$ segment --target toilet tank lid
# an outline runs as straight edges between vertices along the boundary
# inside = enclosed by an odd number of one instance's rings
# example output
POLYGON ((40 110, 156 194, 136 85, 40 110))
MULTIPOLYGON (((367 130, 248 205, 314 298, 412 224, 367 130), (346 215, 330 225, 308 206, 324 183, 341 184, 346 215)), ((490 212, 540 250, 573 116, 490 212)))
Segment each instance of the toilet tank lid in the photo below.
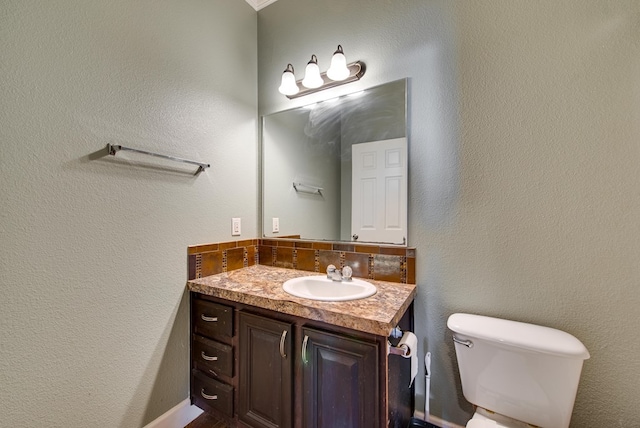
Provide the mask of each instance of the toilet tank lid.
POLYGON ((563 331, 547 327, 526 323, 472 314, 457 313, 450 316, 447 322, 448 328, 455 332, 480 339, 528 350, 572 358, 587 359, 591 356, 581 341, 570 334, 563 331))

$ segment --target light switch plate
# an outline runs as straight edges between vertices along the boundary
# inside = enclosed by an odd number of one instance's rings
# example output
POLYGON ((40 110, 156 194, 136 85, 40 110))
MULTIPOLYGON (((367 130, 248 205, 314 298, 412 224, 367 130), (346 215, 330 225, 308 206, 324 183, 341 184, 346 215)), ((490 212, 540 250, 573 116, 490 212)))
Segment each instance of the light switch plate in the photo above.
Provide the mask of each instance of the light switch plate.
POLYGON ((272 218, 272 233, 277 233, 280 231, 279 226, 279 218, 272 218))
POLYGON ((240 236, 241 234, 241 218, 232 218, 232 231, 231 235, 234 236, 240 236))

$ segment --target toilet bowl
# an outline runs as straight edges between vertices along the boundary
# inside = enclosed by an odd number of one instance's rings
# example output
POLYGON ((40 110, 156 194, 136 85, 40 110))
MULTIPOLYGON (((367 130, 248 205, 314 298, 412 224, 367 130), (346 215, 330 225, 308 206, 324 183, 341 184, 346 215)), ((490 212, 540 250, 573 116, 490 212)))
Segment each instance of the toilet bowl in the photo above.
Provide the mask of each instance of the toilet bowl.
POLYGON ((535 428, 534 426, 505 416, 490 412, 482 408, 477 408, 471 420, 466 424, 466 428, 535 428))

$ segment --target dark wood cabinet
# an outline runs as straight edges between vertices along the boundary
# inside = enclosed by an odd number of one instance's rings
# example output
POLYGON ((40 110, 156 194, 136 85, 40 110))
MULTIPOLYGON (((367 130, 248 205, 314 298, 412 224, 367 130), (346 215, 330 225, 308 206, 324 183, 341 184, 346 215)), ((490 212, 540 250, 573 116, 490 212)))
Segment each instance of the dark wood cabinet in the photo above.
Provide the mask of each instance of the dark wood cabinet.
MULTIPOLYGON (((406 428, 413 411, 413 389, 408 387, 410 379, 409 361, 400 357, 387 355, 387 338, 208 296, 191 292, 192 321, 191 326, 191 401, 204 410, 226 418, 231 426, 246 428, 406 428)), ((413 329, 411 306, 401 322, 402 329, 413 329)))
POLYGON ((231 420, 235 412, 234 406, 235 400, 234 395, 235 357, 235 332, 233 319, 234 307, 227 305, 223 305, 204 299, 194 299, 192 294, 191 307, 191 399, 194 404, 206 411, 213 411, 231 420))
POLYGON ((279 321, 245 312, 239 312, 239 391, 238 416, 240 420, 255 428, 292 428, 293 357, 292 348, 292 324, 279 321))
POLYGON ((367 428, 380 426, 378 415, 379 388, 378 375, 378 348, 376 343, 370 343, 331 333, 303 327, 302 359, 303 365, 303 384, 304 396, 303 407, 305 428, 367 428))
POLYGON ((233 325, 233 307, 231 306, 218 304, 207 300, 199 299, 194 299, 192 309, 192 324, 194 333, 202 336, 222 338, 228 340, 232 338, 234 334, 233 325))
POLYGON ((211 378, 201 372, 194 372, 192 378, 192 397, 196 405, 201 408, 207 410, 212 409, 218 411, 223 415, 229 417, 233 416, 233 388, 229 385, 211 378))

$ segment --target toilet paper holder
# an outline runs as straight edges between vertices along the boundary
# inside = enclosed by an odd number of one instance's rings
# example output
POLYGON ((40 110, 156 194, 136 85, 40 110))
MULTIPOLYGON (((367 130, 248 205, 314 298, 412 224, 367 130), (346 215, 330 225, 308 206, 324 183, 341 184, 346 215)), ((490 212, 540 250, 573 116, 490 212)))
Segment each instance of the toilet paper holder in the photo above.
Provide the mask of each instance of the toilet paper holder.
MULTIPOLYGON (((387 342, 387 350, 388 350, 387 354, 391 354, 398 355, 405 357, 409 356, 411 351, 407 345, 403 344, 399 346, 393 346, 389 340, 387 342)), ((390 336, 397 339, 403 337, 403 331, 397 325, 391 332, 390 336)))
POLYGON ((389 336, 397 338, 398 335, 402 336, 396 346, 391 344, 390 340, 387 340, 387 355, 392 354, 398 355, 406 359, 410 359, 411 379, 408 387, 411 388, 418 371, 417 347, 418 348, 417 338, 415 334, 408 331, 402 332, 399 327, 396 327, 389 336))
POLYGON ((388 353, 391 354, 399 355, 404 357, 408 356, 410 351, 408 347, 406 345, 402 345, 398 347, 394 346, 388 341, 388 353))

